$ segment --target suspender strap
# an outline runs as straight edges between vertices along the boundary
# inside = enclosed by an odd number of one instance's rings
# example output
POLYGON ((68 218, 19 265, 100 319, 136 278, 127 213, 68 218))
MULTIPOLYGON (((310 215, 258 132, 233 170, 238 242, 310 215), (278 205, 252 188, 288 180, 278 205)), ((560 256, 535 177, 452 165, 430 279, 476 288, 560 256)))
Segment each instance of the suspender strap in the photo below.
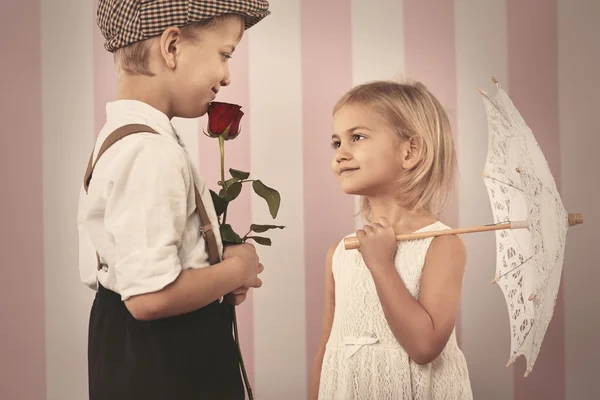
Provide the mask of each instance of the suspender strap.
POLYGON ((150 132, 148 133, 159 134, 154 130, 146 125, 138 124, 128 124, 120 127, 110 134, 105 140, 101 146, 95 161, 94 160, 94 152, 92 151, 85 174, 84 181, 84 188, 87 194, 93 171, 97 162, 107 149, 111 147, 115 143, 125 137, 132 134, 144 132, 150 132))
POLYGON ((204 206, 198 190, 196 185, 194 182, 194 188, 197 210, 199 214, 202 227, 201 228, 201 233, 204 235, 210 264, 212 265, 216 264, 220 262, 220 258, 216 239, 214 231, 206 210, 204 206))
MULTIPOLYGON (((90 156, 84 179, 84 188, 87 194, 94 168, 96 164, 104 152, 116 142, 129 135, 137 133, 148 133, 159 134, 148 126, 141 124, 128 124, 117 129, 108 136, 101 146, 94 162, 94 151, 90 156)), ((205 239, 210 264, 215 264, 220 262, 218 247, 214 231, 195 182, 194 183, 195 202, 197 210, 199 214, 201 225, 201 232, 205 239)), ((101 265, 99 255, 97 254, 98 271, 101 269, 101 265)))

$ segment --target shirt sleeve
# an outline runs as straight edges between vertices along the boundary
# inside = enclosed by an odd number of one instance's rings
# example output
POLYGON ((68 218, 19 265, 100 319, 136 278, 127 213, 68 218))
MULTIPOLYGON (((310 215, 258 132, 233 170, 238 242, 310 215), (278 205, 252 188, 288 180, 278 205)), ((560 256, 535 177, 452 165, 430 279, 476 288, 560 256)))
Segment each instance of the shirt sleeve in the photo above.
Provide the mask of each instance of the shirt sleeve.
POLYGON ((107 199, 105 215, 105 226, 109 234, 114 238, 115 254, 114 270, 116 288, 123 300, 135 295, 153 292, 160 290, 175 280, 182 269, 178 253, 188 214, 188 194, 193 181, 182 150, 157 135, 147 137, 137 145, 127 165, 114 180, 107 199))

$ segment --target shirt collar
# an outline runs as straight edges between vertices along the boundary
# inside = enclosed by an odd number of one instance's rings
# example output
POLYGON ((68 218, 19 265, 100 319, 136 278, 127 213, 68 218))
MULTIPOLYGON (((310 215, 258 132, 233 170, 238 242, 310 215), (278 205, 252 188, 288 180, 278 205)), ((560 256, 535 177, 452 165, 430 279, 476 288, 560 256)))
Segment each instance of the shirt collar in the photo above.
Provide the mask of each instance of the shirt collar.
POLYGON ((107 103, 106 107, 107 121, 113 124, 121 126, 126 124, 135 123, 147 125, 155 130, 160 134, 170 137, 175 140, 181 145, 183 144, 179 136, 175 130, 166 114, 146 103, 136 100, 123 99, 107 103))

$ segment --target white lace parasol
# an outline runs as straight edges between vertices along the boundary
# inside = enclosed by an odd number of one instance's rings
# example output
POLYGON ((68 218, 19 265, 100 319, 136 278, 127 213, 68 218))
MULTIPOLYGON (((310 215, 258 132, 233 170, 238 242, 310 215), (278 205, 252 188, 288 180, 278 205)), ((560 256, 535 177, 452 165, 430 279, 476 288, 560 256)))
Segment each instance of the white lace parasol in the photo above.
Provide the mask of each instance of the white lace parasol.
POLYGON ((508 366, 523 354, 528 362, 525 377, 530 373, 537 358, 549 323, 552 317, 560 284, 566 237, 569 226, 583 222, 580 214, 567 214, 547 162, 532 132, 500 84, 494 79, 498 92, 492 97, 481 90, 488 119, 489 136, 487 157, 483 176, 490 200, 495 224, 511 222, 512 229, 496 230, 497 265, 494 282, 499 285, 506 300, 510 319, 511 339, 511 352, 508 366))

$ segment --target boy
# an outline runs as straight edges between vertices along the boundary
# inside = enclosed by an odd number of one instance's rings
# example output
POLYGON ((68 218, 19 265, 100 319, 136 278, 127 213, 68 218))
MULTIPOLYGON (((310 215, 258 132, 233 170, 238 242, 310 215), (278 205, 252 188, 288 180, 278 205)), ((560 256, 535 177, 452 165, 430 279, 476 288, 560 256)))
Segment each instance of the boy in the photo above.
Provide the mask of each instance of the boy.
POLYGON ((90 317, 88 345, 89 393, 91 400, 150 399, 244 399, 237 352, 231 331, 232 321, 228 301, 236 305, 242 302, 249 288, 262 286, 258 276, 263 270, 253 246, 248 244, 223 248, 218 231, 218 221, 208 189, 191 164, 170 121, 173 117, 196 118, 204 115, 221 87, 230 84, 228 62, 244 31, 268 15, 268 2, 263 0, 212 1, 205 0, 146 1, 132 0, 98 0, 98 24, 106 40, 105 48, 114 54, 119 79, 118 100, 107 104, 107 122, 99 134, 85 177, 79 205, 80 269, 82 281, 97 291, 90 317))

